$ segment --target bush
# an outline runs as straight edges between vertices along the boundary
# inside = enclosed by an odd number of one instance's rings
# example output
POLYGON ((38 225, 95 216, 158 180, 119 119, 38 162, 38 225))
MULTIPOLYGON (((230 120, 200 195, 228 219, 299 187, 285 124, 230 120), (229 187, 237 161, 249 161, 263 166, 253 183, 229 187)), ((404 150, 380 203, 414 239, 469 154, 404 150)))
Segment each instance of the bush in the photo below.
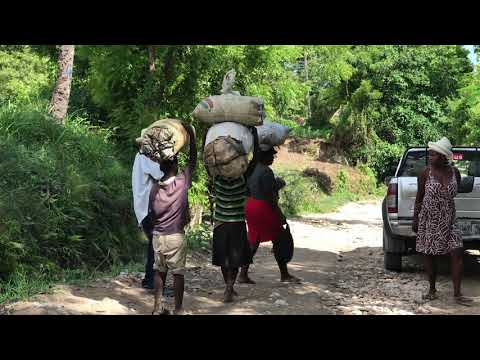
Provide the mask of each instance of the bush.
POLYGON ((335 184, 335 191, 339 193, 342 193, 347 191, 348 189, 348 179, 349 181, 348 173, 344 170, 343 169, 339 171, 335 184))
POLYGON ((55 75, 55 64, 46 56, 41 56, 32 51, 29 46, 22 46, 14 51, 10 51, 9 47, 1 46, 0 49, 0 105, 10 103, 27 102, 41 97, 47 93, 50 97, 53 88, 55 75))
POLYGON ((31 107, 20 110, 10 107, 0 108, 0 151, 2 158, 0 165, 0 229, 0 272, 6 277, 20 265, 36 270, 40 265, 51 267, 74 268, 107 267, 119 262, 132 260, 141 253, 140 233, 136 225, 132 207, 132 198, 130 184, 131 168, 120 162, 108 131, 91 126, 82 118, 68 118, 65 127, 59 125, 42 109, 31 107))
POLYGON ((206 249, 210 247, 210 243, 212 238, 211 230, 209 224, 203 223, 195 227, 189 229, 186 233, 186 237, 187 245, 190 250, 206 249))

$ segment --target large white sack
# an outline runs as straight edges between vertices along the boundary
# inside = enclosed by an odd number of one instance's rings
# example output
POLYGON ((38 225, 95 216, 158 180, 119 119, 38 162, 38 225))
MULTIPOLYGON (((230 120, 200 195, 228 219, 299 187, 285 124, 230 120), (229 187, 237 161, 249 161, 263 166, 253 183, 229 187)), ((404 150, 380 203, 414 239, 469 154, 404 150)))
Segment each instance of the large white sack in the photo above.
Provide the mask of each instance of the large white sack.
POLYGON ((260 145, 273 146, 279 146, 283 144, 288 136, 291 129, 281 124, 265 120, 262 126, 256 126, 258 135, 259 143, 260 145))
POLYGON ((238 123, 230 122, 222 122, 214 125, 208 130, 205 143, 205 147, 207 145, 219 137, 224 137, 229 136, 233 138, 242 142, 246 154, 252 150, 253 144, 253 136, 250 130, 245 126, 238 123))
POLYGON ((193 117, 196 119, 208 124, 220 123, 226 121, 230 121, 235 122, 249 126, 257 126, 262 124, 265 116, 264 109, 263 99, 259 97, 245 96, 240 96, 232 94, 227 94, 223 95, 216 95, 207 97, 197 105, 193 112, 193 117))

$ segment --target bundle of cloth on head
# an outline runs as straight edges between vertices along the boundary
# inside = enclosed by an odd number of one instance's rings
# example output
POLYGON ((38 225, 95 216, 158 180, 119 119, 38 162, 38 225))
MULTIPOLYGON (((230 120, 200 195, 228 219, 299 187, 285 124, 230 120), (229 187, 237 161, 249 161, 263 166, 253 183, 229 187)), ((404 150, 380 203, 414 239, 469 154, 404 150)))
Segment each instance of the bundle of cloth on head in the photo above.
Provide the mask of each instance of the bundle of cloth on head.
POLYGON ((164 160, 172 160, 184 146, 188 145, 189 141, 189 137, 183 125, 181 120, 175 119, 162 119, 155 122, 141 131, 141 136, 135 140, 139 147, 139 152, 154 161, 159 163, 164 160))

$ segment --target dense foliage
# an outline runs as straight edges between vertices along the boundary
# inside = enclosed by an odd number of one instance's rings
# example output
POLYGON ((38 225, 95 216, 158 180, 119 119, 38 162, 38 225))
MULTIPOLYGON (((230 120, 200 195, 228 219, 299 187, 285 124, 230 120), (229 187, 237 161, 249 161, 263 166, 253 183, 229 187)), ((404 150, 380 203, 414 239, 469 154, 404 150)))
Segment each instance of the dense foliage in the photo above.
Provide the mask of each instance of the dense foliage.
MULTIPOLYGON (((39 263, 65 267, 96 266, 130 259, 138 253, 139 245, 132 207, 130 172, 136 150, 134 140, 143 128, 159 118, 177 117, 194 123, 200 142, 206 126, 194 122, 190 113, 203 97, 220 93, 223 75, 232 68, 237 72, 236 90, 246 95, 263 96, 270 119, 291 125, 295 136, 328 138, 346 154, 350 163, 358 166, 365 172, 381 181, 406 146, 422 144, 447 134, 456 144, 478 144, 480 133, 480 78, 468 58, 468 51, 461 46, 417 46, 395 45, 373 46, 343 46, 175 45, 155 46, 154 68, 150 65, 148 45, 76 46, 69 114, 65 127, 53 124, 46 111, 55 82, 58 51, 55 46, 0 45, 0 182, 3 190, 0 196, 0 273, 6 274, 14 270, 17 263, 34 266, 39 263), (299 126, 296 121, 301 117, 306 118, 305 126, 299 126)), ((193 203, 207 205, 205 168, 200 164, 191 193, 193 203)), ((304 187, 298 186, 294 195, 308 194, 309 179, 304 187)))
POLYGON ((0 151, 2 158, 0 165, 0 258, 0 273, 5 279, 19 264, 38 269, 39 263, 44 267, 82 268, 111 265, 118 261, 132 260, 141 247, 131 205, 130 168, 127 164, 119 162, 116 157, 117 151, 111 143, 109 131, 93 127, 83 118, 69 118, 66 127, 58 126, 42 109, 5 107, 0 111, 0 151))

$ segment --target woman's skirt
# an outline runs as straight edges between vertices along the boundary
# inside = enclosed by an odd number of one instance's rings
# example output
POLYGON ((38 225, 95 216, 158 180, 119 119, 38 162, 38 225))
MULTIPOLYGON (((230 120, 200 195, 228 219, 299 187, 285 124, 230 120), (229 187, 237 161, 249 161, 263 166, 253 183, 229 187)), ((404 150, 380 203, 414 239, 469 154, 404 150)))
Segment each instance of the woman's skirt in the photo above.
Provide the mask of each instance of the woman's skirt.
POLYGON ((212 260, 212 265, 229 268, 238 268, 248 264, 251 262, 251 252, 247 237, 246 223, 242 221, 243 222, 226 222, 216 226, 213 233, 212 260))
POLYGON ((248 240, 251 245, 255 245, 261 242, 274 241, 279 235, 282 229, 282 223, 279 214, 273 210, 272 206, 267 202, 262 200, 258 200, 248 196, 245 207, 245 217, 248 229, 248 240))

